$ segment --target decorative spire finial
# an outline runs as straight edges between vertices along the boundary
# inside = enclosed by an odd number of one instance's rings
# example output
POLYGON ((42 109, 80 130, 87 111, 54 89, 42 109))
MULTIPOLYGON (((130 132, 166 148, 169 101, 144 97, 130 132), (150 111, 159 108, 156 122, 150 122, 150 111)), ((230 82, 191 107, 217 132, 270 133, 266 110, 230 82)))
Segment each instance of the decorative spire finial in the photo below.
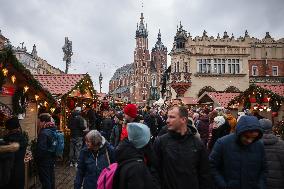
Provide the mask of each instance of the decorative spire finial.
POLYGON ((249 37, 248 31, 246 29, 245 32, 245 37, 249 37))

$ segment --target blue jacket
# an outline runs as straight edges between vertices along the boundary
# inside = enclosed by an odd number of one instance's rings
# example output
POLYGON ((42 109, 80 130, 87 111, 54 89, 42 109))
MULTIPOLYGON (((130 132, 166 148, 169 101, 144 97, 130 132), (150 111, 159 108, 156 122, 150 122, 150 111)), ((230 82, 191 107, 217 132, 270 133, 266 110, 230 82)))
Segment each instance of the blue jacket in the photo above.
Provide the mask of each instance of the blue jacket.
POLYGON ((94 154, 86 147, 83 148, 80 153, 79 159, 76 176, 74 184, 74 189, 80 189, 83 183, 83 189, 96 189, 97 187, 97 181, 100 174, 103 169, 109 166, 108 160, 106 154, 106 150, 108 150, 110 161, 112 164, 114 161, 114 150, 112 146, 108 143, 106 142, 104 146, 100 149, 96 156, 95 154, 94 154))
POLYGON ((262 136, 262 130, 260 126, 259 122, 257 118, 253 116, 242 116, 237 125, 236 133, 231 134, 218 139, 214 146, 209 158, 211 170, 217 188, 222 189, 264 189, 266 184, 266 180, 265 175, 267 170, 265 156, 264 147, 263 143, 259 140, 262 136), (259 138, 251 144, 246 146, 241 144, 240 139, 240 135, 246 131, 250 130, 258 130, 260 134, 259 138))
POLYGON ((36 149, 36 157, 35 157, 38 163, 43 164, 47 164, 54 163, 56 156, 54 152, 47 151, 51 148, 51 147, 53 139, 53 135, 51 131, 52 130, 56 130, 56 127, 49 127, 45 128, 42 128, 40 131, 38 135, 36 149))

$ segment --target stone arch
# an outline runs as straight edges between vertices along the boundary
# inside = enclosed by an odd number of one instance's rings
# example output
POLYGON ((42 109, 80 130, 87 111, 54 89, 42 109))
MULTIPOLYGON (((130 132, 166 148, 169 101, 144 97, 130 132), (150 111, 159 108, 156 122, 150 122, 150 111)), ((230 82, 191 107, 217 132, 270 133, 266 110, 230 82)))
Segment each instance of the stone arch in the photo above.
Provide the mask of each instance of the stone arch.
POLYGON ((203 88, 199 90, 198 97, 199 97, 205 92, 216 92, 216 88, 215 90, 214 88, 210 86, 207 86, 203 87, 203 88))
POLYGON ((233 86, 231 86, 227 87, 224 91, 225 92, 236 93, 241 92, 237 87, 233 86))

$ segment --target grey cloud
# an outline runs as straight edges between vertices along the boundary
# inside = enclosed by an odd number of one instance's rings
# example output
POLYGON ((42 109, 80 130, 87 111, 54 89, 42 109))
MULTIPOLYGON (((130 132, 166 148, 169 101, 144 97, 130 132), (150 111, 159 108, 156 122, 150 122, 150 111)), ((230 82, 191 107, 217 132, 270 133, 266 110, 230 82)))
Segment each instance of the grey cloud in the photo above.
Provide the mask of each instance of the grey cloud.
POLYGON ((201 35, 204 29, 211 35, 216 36, 218 32, 222 35, 226 29, 230 35, 232 32, 237 37, 244 34, 245 29, 248 29, 250 35, 260 38, 264 37, 266 31, 270 31, 272 36, 277 39, 283 37, 284 25, 283 17, 284 13, 283 7, 284 1, 280 0, 269 1, 265 0, 240 0, 236 1, 228 0, 194 0, 190 1, 186 0, 144 0, 144 9, 141 8, 141 1, 125 0, 84 0, 80 1, 72 0, 29 0, 25 1, 15 0, 6 1, 2 0, 0 8, 0 28, 3 34, 10 39, 13 45, 17 46, 20 42, 24 41, 30 51, 33 44, 37 45, 39 55, 51 64, 64 70, 65 65, 62 60, 63 54, 61 49, 66 35, 73 41, 73 49, 74 53, 71 73, 90 73, 97 88, 99 72, 102 72, 104 78, 103 83, 103 91, 108 92, 108 82, 115 70, 121 66, 133 62, 133 53, 135 46, 135 36, 136 24, 139 20, 141 11, 144 12, 145 20, 148 25, 149 35, 149 48, 151 49, 156 41, 158 29, 161 29, 163 43, 171 50, 174 36, 176 31, 176 26, 181 20, 185 29, 194 36, 201 35))

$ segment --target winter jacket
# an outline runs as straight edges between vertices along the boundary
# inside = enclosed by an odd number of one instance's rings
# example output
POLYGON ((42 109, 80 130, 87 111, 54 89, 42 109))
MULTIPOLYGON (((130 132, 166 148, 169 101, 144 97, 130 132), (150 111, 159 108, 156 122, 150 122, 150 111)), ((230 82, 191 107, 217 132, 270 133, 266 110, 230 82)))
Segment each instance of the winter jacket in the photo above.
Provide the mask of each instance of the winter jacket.
POLYGON ((270 133, 265 133, 263 136, 263 140, 266 156, 268 168, 267 183, 267 189, 284 189, 284 141, 275 136, 274 134, 270 133))
POLYGON ((156 137, 158 134, 160 130, 164 125, 162 125, 163 123, 162 118, 155 114, 150 114, 146 116, 144 122, 150 129, 151 133, 152 136, 156 137))
POLYGON ((165 134, 157 138, 154 143, 154 149, 156 153, 159 164, 159 171, 161 182, 162 189, 183 189, 187 188, 196 189, 209 189, 211 186, 211 179, 209 170, 209 166, 208 157, 205 147, 202 142, 199 138, 195 136, 196 129, 192 127, 189 127, 188 132, 182 136, 178 133, 172 132, 174 131, 169 131, 165 134))
POLYGON ((143 149, 139 149, 135 148, 133 144, 127 139, 124 139, 119 145, 116 150, 116 155, 118 164, 118 168, 114 178, 113 189, 158 189, 159 187, 157 177, 154 173, 154 169, 148 168, 144 162, 144 158, 143 149))
POLYGON ((207 115, 203 115, 201 117, 200 115, 198 122, 197 120, 197 124, 196 127, 200 135, 201 140, 203 141, 204 145, 207 145, 208 138, 209 136, 209 119, 207 115))
POLYGON ((102 122, 102 134, 105 138, 105 139, 109 141, 110 137, 113 127, 113 120, 110 118, 105 118, 102 122))
POLYGON ((90 109, 87 113, 87 117, 89 122, 89 129, 92 130, 96 129, 96 118, 97 120, 96 116, 96 112, 95 114, 94 110, 90 109))
POLYGON ((117 147, 120 141, 120 139, 122 127, 120 124, 115 124, 112 130, 112 132, 110 138, 110 143, 115 147, 117 147))
POLYGON ((12 143, 4 143, 0 145, 0 188, 10 188, 8 186, 10 179, 13 174, 13 169, 15 161, 15 153, 19 150, 20 146, 19 143, 14 142, 12 143))
POLYGON ((211 151, 215 143, 218 139, 222 137, 230 134, 231 127, 230 126, 227 120, 226 119, 225 123, 217 128, 212 128, 212 130, 210 129, 208 130, 211 130, 211 133, 208 134, 211 135, 210 140, 208 142, 208 149, 211 151))
POLYGON ((28 144, 28 142, 24 135, 23 135, 22 131, 18 130, 17 130, 14 132, 7 133, 9 134, 5 136, 4 140, 8 142, 15 142, 19 143, 20 147, 18 151, 15 152, 15 156, 13 170, 12 172, 10 181, 8 185, 9 188, 13 188, 22 189, 24 188, 25 180, 25 169, 24 158, 26 153, 26 149, 28 144), (14 181, 16 180, 17 182, 14 181))
POLYGON ((262 131, 259 124, 254 124, 257 119, 252 116, 248 116, 252 120, 247 122, 241 121, 242 119, 238 122, 236 133, 231 134, 223 137, 217 140, 211 153, 209 158, 212 176, 213 176, 217 189, 261 189, 265 188, 265 181, 266 165, 264 147, 262 142, 258 139, 254 142, 248 145, 241 144, 240 139, 240 135, 246 131, 253 130, 257 130, 261 133, 259 137, 261 139, 262 131))
POLYGON ((109 166, 109 164, 106 152, 106 150, 109 156, 110 163, 114 163, 114 151, 112 146, 107 142, 105 142, 105 144, 101 147, 97 153, 94 153, 86 147, 83 148, 80 153, 78 164, 77 171, 74 183, 74 189, 80 189, 82 185, 84 189, 96 189, 97 187, 97 181, 100 174, 103 169, 109 166))
POLYGON ((85 131, 82 131, 86 129, 84 125, 85 125, 84 123, 84 119, 80 114, 80 112, 76 111, 74 111, 71 115, 71 116, 68 123, 68 128, 70 129, 71 133, 71 137, 73 138, 82 137, 84 136, 84 132, 85 131))
POLYGON ((55 160, 56 157, 55 152, 51 152, 49 151, 51 148, 53 139, 53 135, 51 131, 55 131, 56 129, 55 125, 50 127, 48 127, 40 129, 37 140, 35 158, 38 164, 53 164, 55 160))
POLYGON ((235 117, 231 114, 227 114, 226 117, 227 120, 230 126, 230 133, 234 133, 236 129, 237 121, 235 117))

